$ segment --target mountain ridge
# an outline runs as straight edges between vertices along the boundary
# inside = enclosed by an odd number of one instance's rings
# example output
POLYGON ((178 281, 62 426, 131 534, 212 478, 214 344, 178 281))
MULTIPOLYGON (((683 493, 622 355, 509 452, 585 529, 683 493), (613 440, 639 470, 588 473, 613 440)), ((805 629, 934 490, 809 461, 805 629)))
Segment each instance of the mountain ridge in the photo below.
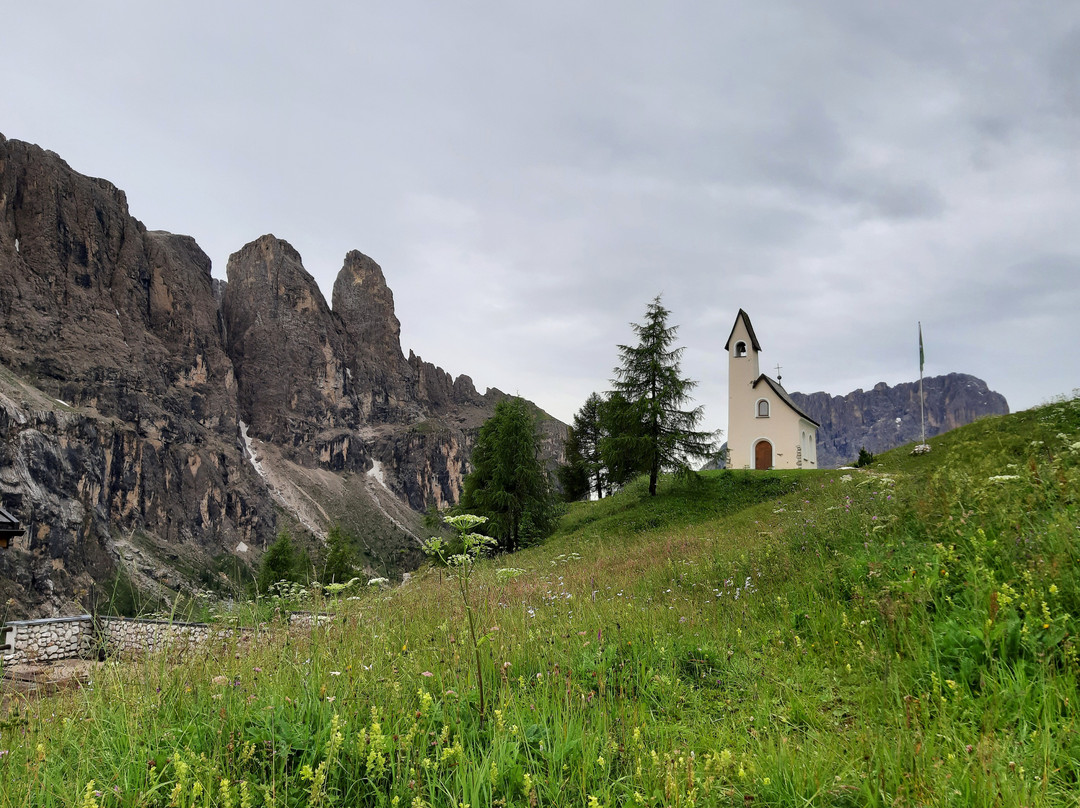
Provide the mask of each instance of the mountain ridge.
MULTIPOLYGON (((793 401, 820 425, 817 448, 819 467, 834 467, 855 461, 862 447, 875 454, 922 438, 919 392, 919 381, 890 385, 880 382, 869 390, 859 389, 837 397, 821 391, 809 394, 795 392, 790 394, 793 401)), ((985 381, 969 374, 951 373, 923 379, 926 437, 933 437, 986 416, 1008 414, 1009 408, 1005 397, 990 389, 985 381)))

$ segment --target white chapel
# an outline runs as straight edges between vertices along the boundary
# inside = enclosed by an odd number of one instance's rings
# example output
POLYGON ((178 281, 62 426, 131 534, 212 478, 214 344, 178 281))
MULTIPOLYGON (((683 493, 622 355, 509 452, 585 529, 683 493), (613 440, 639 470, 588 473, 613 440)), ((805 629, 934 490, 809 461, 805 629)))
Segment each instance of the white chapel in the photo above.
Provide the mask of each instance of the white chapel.
POLYGON ((728 451, 727 467, 735 469, 817 469, 816 446, 819 424, 798 408, 778 380, 759 371, 760 345, 748 316, 744 310, 740 309, 725 347, 729 354, 728 451))

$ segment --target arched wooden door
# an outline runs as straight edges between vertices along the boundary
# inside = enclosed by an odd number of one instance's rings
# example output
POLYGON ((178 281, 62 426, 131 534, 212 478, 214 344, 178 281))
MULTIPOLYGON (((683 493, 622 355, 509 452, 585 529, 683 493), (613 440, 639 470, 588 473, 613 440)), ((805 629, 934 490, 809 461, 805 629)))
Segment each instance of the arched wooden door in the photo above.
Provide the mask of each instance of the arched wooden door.
POLYGON ((755 446, 755 459, 754 468, 761 470, 772 469, 773 463, 772 444, 766 440, 761 440, 755 446))

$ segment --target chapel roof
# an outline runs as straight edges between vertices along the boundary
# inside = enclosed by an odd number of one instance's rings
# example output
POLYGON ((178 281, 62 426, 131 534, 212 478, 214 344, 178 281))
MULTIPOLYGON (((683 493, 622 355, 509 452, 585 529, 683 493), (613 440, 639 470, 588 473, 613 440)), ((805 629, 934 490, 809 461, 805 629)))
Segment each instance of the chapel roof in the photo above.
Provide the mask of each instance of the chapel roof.
POLYGON ((750 320, 746 312, 740 308, 727 341, 724 347, 725 351, 729 350, 730 344, 739 320, 741 318, 745 321, 745 325, 751 341, 752 348, 756 351, 761 351, 761 347, 757 338, 750 320))
POLYGON ((776 394, 782 401, 801 417, 813 424, 816 428, 821 425, 808 415, 796 405, 787 392, 778 381, 773 379, 765 374, 761 374, 753 383, 751 387, 756 388, 760 383, 765 382, 776 394))

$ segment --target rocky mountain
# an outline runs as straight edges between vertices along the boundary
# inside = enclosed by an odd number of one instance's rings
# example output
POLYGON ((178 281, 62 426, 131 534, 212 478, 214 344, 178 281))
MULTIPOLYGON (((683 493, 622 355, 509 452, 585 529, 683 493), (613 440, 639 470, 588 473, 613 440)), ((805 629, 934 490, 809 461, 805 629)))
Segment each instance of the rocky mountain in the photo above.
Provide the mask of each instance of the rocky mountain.
MULTIPOLYGON (((882 381, 868 391, 859 389, 842 396, 832 396, 821 391, 812 394, 790 393, 794 402, 820 424, 817 448, 819 467, 834 468, 857 459, 860 448, 876 453, 921 439, 919 382, 903 383, 891 388, 882 381)), ((952 373, 924 379, 926 437, 931 437, 989 415, 1008 414, 1009 408, 1004 396, 990 390, 983 380, 965 374, 952 373)))
MULTIPOLYGON (((456 377, 401 350, 392 294, 377 263, 355 250, 346 256, 329 306, 293 246, 269 234, 230 256, 226 282, 211 278, 209 259, 192 238, 148 230, 129 213, 125 194, 109 182, 80 175, 53 153, 0 135, 0 500, 29 530, 0 556, 0 618, 76 611, 122 571, 141 588, 160 595, 224 585, 222 569, 250 568, 280 528, 307 532, 317 542, 335 522, 360 538, 369 570, 394 575, 419 563, 420 509, 456 502, 474 434, 504 394, 492 388, 481 395, 467 376, 456 377)), ((545 416, 548 449, 557 453, 566 426, 545 416)))

